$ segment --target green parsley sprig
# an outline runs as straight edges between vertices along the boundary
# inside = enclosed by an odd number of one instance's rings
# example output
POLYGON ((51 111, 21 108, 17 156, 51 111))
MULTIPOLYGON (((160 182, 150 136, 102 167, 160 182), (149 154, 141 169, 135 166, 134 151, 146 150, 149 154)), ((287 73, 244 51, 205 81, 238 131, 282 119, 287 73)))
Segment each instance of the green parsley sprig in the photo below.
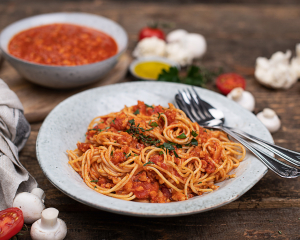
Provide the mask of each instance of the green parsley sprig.
POLYGON ((186 76, 181 77, 180 75, 179 77, 179 70, 175 67, 171 67, 167 70, 163 69, 159 76, 158 77, 157 81, 162 81, 173 82, 182 83, 204 87, 206 83, 210 82, 214 78, 219 75, 224 71, 221 69, 218 71, 214 72, 207 69, 203 67, 200 67, 193 65, 191 66, 190 66, 187 72, 186 76))

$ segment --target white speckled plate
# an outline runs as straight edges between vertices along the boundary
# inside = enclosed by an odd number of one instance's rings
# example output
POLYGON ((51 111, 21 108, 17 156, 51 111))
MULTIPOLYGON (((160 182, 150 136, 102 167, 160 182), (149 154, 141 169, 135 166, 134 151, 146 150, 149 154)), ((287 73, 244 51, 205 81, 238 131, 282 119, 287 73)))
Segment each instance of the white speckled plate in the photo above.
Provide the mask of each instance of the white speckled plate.
MULTIPOLYGON (((165 107, 169 102, 174 103, 174 97, 178 90, 189 87, 188 85, 160 82, 133 82, 113 85, 92 89, 75 95, 60 103, 46 118, 38 134, 36 149, 38 161, 47 178, 60 190, 72 198, 87 205, 103 210, 121 214, 148 217, 160 217, 186 215, 210 210, 222 206, 235 200, 247 191, 263 177, 268 170, 262 163, 248 152, 246 158, 234 172, 237 177, 218 184, 220 188, 212 193, 192 198, 186 201, 160 204, 156 203, 147 203, 131 202, 117 199, 100 194, 86 186, 81 178, 69 165, 66 150, 76 148, 77 141, 84 141, 86 129, 89 123, 94 117, 122 109, 125 104, 129 106, 136 104, 137 100, 141 100, 149 104, 160 104, 165 107)), ((268 141, 274 142, 268 131, 254 115, 220 94, 201 88, 195 88, 201 97, 224 112, 227 125, 241 129, 268 141)))

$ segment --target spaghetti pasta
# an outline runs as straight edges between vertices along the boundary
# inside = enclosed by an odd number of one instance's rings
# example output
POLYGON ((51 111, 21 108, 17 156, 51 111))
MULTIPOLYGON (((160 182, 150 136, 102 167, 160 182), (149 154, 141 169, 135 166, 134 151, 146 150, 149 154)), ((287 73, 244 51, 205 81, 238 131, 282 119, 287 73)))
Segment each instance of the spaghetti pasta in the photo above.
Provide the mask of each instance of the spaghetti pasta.
POLYGON ((183 112, 170 104, 168 109, 161 106, 150 106, 139 100, 137 105, 129 107, 125 106, 121 111, 94 118, 89 125, 84 143, 78 142, 76 150, 68 150, 69 163, 72 167, 83 179, 87 186, 102 194, 120 199, 146 202, 161 203, 185 200, 219 188, 214 184, 235 176, 230 174, 231 170, 238 167, 246 154, 245 149, 241 144, 230 141, 225 132, 209 130, 201 127, 196 123, 191 122, 183 112))

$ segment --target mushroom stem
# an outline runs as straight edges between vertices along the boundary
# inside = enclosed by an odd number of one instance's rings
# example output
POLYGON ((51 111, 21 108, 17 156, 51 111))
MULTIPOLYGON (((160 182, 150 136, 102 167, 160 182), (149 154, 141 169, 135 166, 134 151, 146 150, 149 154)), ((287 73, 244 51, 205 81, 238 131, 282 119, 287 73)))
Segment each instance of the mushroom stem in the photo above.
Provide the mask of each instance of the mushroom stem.
POLYGON ((42 200, 44 200, 45 196, 45 195, 44 191, 40 188, 35 188, 30 192, 35 195, 42 200))
POLYGON ((58 224, 57 219, 59 212, 57 209, 53 208, 47 208, 42 212, 41 225, 45 230, 50 230, 56 227, 54 226, 58 224))

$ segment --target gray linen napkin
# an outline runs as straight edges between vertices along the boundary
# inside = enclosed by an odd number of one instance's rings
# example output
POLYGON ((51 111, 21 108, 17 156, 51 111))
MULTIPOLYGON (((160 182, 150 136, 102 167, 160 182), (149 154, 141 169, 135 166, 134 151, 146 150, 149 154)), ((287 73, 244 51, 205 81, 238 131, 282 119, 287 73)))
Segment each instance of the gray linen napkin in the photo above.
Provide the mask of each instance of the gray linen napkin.
POLYGON ((37 183, 35 180, 21 164, 18 158, 18 153, 24 146, 30 134, 30 126, 23 114, 23 107, 16 94, 12 91, 9 88, 1 78, 0 80, 0 210, 12 207, 14 196, 15 198, 16 193, 27 191, 31 191, 32 189, 37 187, 37 183))

